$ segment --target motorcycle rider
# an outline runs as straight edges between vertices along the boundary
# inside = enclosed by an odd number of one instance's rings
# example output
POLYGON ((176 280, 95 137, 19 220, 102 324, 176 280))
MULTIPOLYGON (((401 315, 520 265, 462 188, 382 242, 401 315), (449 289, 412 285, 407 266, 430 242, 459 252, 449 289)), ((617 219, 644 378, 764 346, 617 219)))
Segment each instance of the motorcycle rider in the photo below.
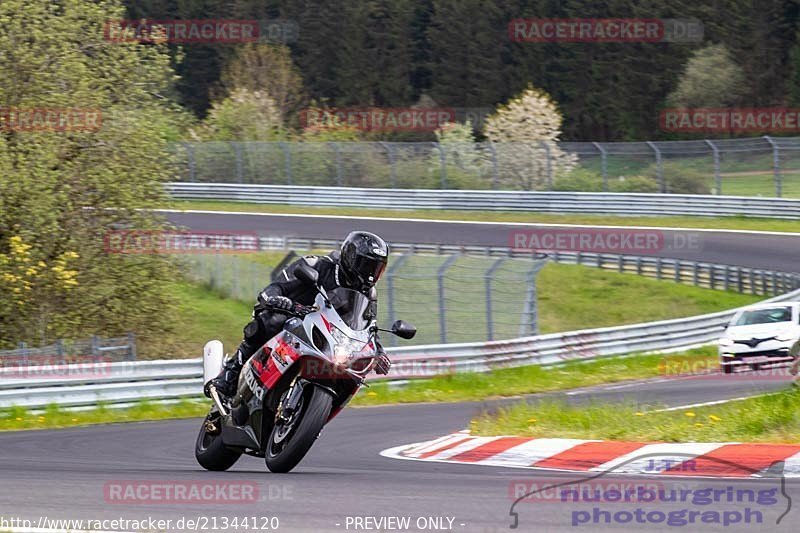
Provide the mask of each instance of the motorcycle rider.
MULTIPOLYGON (((235 394, 240 373, 245 362, 271 338, 281 330, 288 317, 284 312, 292 309, 295 304, 312 305, 317 291, 297 279, 293 273, 296 266, 304 262, 319 272, 319 283, 328 293, 339 286, 360 292, 369 298, 370 304, 364 316, 370 320, 376 317, 377 307, 377 292, 375 286, 387 266, 389 250, 388 244, 377 235, 363 231, 353 231, 347 235, 339 250, 320 257, 308 256, 299 259, 284 269, 277 280, 268 285, 258 296, 253 312, 253 318, 244 328, 244 337, 235 353, 226 360, 220 374, 209 382, 222 395, 230 397, 235 394)), ((380 343, 376 342, 378 355, 374 369, 377 374, 387 374, 391 364, 380 343)), ((208 397, 210 393, 208 385, 204 391, 208 397)))

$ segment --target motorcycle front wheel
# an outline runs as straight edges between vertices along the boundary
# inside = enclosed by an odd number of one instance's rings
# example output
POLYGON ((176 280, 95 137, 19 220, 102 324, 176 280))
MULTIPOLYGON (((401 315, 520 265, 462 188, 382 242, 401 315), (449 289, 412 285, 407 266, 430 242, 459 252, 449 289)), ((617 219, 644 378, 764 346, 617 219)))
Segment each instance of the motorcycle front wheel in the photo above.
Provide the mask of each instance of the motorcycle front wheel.
POLYGON ((265 461, 269 470, 276 473, 285 473, 291 471, 302 459, 310 449, 328 418, 332 405, 332 396, 327 392, 313 385, 307 385, 301 400, 300 404, 288 420, 277 420, 271 432, 265 456, 265 461))
POLYGON ((224 445, 221 435, 221 421, 218 414, 209 413, 202 425, 196 441, 195 454, 196 459, 203 468, 213 471, 225 471, 235 464, 242 454, 239 452, 231 450, 224 445))

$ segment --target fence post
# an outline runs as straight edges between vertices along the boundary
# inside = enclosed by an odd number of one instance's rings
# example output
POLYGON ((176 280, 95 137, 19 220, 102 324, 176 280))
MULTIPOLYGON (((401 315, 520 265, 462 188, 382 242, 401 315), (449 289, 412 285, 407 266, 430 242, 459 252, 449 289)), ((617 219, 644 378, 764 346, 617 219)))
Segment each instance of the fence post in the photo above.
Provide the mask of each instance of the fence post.
POLYGON ((647 141, 647 145, 654 151, 656 163, 657 178, 661 194, 666 192, 666 185, 664 181, 663 175, 663 171, 661 151, 658 148, 652 141, 647 141))
POLYGON ((438 270, 437 274, 439 305, 440 329, 440 339, 442 344, 447 344, 445 299, 444 276, 445 272, 453 263, 457 259, 458 255, 450 255, 438 270))
POLYGON ((715 144, 711 140, 705 139, 704 141, 711 147, 713 156, 714 166, 715 187, 717 196, 722 194, 722 189, 720 167, 719 151, 715 144))
POLYGON ((57 339, 55 343, 56 355, 61 363, 65 363, 65 350, 64 343, 63 339, 57 339))
POLYGON ((244 183, 243 178, 243 162, 242 147, 240 142, 230 142, 230 144, 234 150, 235 154, 235 159, 236 161, 235 166, 236 182, 242 184, 240 183, 244 183))
POLYGON ((546 176, 547 190, 552 192, 553 188, 553 180, 554 182, 552 162, 551 149, 549 145, 546 141, 540 141, 540 144, 544 147, 546 156, 546 176))
POLYGON ((445 152, 444 147, 441 143, 435 142, 437 143, 433 143, 436 147, 439 153, 440 165, 440 189, 446 189, 447 187, 446 155, 445 152))
POLYGON ((336 182, 338 187, 343 187, 343 173, 341 157, 340 149, 336 143, 330 142, 329 145, 332 146, 335 153, 336 169, 336 182))
POLYGON ((91 356, 97 361, 99 361, 101 352, 100 353, 99 338, 97 335, 92 335, 90 340, 90 344, 91 356))
POLYGON ((187 159, 189 175, 189 182, 196 182, 196 166, 194 150, 194 147, 191 143, 185 142, 182 143, 185 148, 187 152, 187 159))
POLYGON ((506 261, 507 257, 501 257, 496 260, 486 272, 484 276, 485 278, 485 289, 486 311, 487 335, 487 340, 491 341, 494 340, 492 306, 491 285, 494 274, 501 264, 506 261))
POLYGON ((492 189, 497 191, 499 180, 499 174, 496 149, 493 142, 488 142, 487 144, 489 147, 492 166, 492 189))
MULTIPOLYGON (((390 326, 396 319, 395 311, 394 286, 394 280, 396 272, 400 267, 413 253, 413 246, 407 253, 403 254, 393 262, 386 272, 387 300, 387 305, 389 321, 390 326)), ((390 342, 392 346, 396 346, 397 342, 397 337, 394 335, 390 335, 390 342)))
POLYGON ((135 361, 137 357, 136 343, 135 334, 130 331, 127 335, 128 349, 129 347, 128 356, 128 360, 135 361))
POLYGON ((591 143, 597 148, 601 155, 601 164, 602 184, 602 188, 603 192, 608 192, 609 188, 608 183, 607 158, 607 151, 597 142, 591 143))
POLYGON ((779 151, 779 147, 777 143, 769 136, 764 136, 764 139, 768 141, 772 147, 773 151, 773 171, 774 175, 775 189, 776 197, 782 197, 782 181, 780 171, 779 151))
POLYGON ((391 188, 397 188, 396 179, 397 178, 396 171, 396 167, 394 153, 392 146, 388 143, 380 140, 379 144, 386 150, 390 167, 390 180, 391 188))
POLYGON ((524 311, 521 319, 519 333, 520 337, 526 336, 526 333, 533 335, 538 335, 538 311, 536 277, 539 272, 546 264, 547 260, 536 260, 533 267, 528 273, 528 288, 524 311), (527 325, 525 320, 527 315, 527 325))
POLYGON ((284 161, 286 177, 287 181, 287 185, 292 185, 293 181, 292 175, 291 158, 291 153, 287 142, 279 142, 279 147, 283 150, 284 154, 284 161))

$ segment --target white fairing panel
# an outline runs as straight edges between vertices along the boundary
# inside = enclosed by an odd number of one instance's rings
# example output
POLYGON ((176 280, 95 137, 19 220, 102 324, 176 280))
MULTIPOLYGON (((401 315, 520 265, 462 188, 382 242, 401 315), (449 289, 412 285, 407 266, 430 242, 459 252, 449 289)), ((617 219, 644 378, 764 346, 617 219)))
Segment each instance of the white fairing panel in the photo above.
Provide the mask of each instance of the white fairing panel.
POLYGON ((203 361, 204 385, 212 379, 216 377, 220 372, 222 368, 224 357, 224 350, 222 342, 218 340, 211 340, 205 344, 203 351, 203 361))

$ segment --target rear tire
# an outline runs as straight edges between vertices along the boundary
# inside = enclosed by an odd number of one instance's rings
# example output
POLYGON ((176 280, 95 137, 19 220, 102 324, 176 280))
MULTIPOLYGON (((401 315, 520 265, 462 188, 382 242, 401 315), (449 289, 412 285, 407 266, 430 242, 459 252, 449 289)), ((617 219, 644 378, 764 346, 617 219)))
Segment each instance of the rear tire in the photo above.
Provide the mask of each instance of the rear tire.
POLYGON ((277 473, 285 473, 291 471, 302 459, 312 446, 327 420, 331 410, 333 400, 331 395, 318 387, 308 384, 300 411, 296 416, 300 417, 287 436, 282 437, 284 442, 275 442, 285 425, 276 422, 270 434, 265 455, 266 466, 271 471, 277 473))
POLYGON ((235 464, 242 454, 226 447, 223 442, 221 436, 219 416, 213 417, 210 412, 201 426, 197 439, 195 449, 195 456, 199 464, 204 468, 211 471, 225 471, 235 464), (207 432, 206 424, 209 420, 213 421, 218 427, 218 434, 211 434, 207 432))

